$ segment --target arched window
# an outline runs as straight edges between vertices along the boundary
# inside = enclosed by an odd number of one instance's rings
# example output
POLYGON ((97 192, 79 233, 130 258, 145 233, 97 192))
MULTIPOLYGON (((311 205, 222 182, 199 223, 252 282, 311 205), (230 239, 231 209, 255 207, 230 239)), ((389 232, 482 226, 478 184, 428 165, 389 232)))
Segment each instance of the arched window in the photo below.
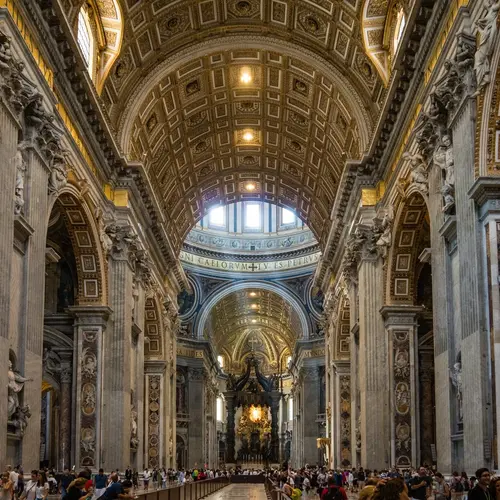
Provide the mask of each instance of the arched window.
POLYGON ((404 30, 406 23, 406 21, 403 9, 400 9, 397 15, 396 24, 394 33, 393 46, 393 53, 395 54, 398 49, 404 30))
POLYGON ((77 40, 89 73, 92 78, 93 72, 94 39, 87 11, 82 7, 80 10, 78 17, 78 23, 77 40))

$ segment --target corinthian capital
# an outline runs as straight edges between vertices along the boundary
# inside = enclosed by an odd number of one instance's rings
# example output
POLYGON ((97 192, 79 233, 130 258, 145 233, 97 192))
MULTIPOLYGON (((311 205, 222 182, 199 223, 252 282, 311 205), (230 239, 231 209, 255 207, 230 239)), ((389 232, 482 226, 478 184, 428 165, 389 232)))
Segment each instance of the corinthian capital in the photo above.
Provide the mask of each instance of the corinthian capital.
POLYGON ((138 249, 138 237, 131 225, 120 225, 114 222, 112 222, 106 226, 104 230, 106 236, 107 250, 112 257, 117 260, 125 260, 133 258, 135 260, 138 249))

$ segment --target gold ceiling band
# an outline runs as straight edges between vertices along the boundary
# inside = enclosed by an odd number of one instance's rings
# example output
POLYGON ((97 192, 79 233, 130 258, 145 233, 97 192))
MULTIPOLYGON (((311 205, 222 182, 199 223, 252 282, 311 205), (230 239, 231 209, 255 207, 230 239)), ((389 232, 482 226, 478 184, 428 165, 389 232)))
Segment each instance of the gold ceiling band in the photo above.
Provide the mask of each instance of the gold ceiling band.
POLYGON ((425 83, 427 84, 431 77, 433 71, 441 54, 451 29, 458 14, 460 8, 468 6, 470 0, 451 0, 450 3, 449 12, 441 36, 432 53, 429 64, 425 72, 425 83))

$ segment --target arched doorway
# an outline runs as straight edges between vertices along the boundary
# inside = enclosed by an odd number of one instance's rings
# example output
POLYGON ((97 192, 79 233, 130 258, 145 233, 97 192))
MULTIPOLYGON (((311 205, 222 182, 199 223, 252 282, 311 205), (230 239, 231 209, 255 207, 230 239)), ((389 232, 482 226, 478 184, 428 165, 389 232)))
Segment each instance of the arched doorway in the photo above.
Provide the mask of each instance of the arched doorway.
MULTIPOLYGON (((75 431, 74 416, 77 412, 71 407, 75 392, 74 375, 76 361, 73 357, 75 343, 74 310, 75 306, 101 305, 105 299, 106 291, 103 259, 100 244, 89 208, 73 185, 68 184, 58 196, 51 199, 52 204, 47 226, 45 270, 44 325, 43 348, 43 375, 42 388, 40 465, 54 466, 61 470, 76 462, 72 454, 72 435, 75 431)), ((93 366, 87 365, 85 369, 93 371, 93 366)))
POLYGON ((390 256, 388 275, 388 296, 389 308, 401 316, 407 310, 411 312, 414 329, 408 330, 409 337, 405 335, 403 329, 393 329, 393 364, 394 392, 393 397, 395 414, 394 427, 395 444, 394 451, 397 466, 405 465, 409 459, 413 466, 424 464, 431 465, 436 463, 435 447, 436 439, 433 315, 430 222, 426 201, 419 192, 410 192, 402 202, 399 209, 393 232, 393 247, 390 256), (403 461, 398 463, 398 456, 403 461))

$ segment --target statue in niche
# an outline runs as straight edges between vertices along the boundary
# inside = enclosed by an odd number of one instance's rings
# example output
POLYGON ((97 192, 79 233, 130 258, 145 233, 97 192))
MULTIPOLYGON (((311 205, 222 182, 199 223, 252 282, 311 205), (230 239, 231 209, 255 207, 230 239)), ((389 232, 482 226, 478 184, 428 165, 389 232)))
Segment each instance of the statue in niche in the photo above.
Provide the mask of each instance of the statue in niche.
POLYGON ((14 412, 11 418, 13 425, 16 429, 16 433, 19 437, 23 437, 26 429, 28 425, 28 420, 31 416, 30 405, 26 405, 21 407, 18 406, 14 412))
POLYGON ((374 219, 375 227, 375 232, 378 236, 376 240, 376 246, 379 250, 381 256, 385 259, 387 255, 387 252, 391 245, 392 239, 392 227, 394 216, 393 212, 393 208, 394 207, 390 206, 388 211, 380 221, 379 217, 374 219))
POLYGON ((138 414, 136 410, 134 405, 132 405, 131 414, 131 433, 130 446, 132 450, 137 450, 139 445, 138 432, 138 414))
POLYGON ((33 379, 24 377, 17 372, 13 368, 12 363, 9 359, 8 380, 8 420, 10 420, 16 411, 19 407, 19 393, 24 389, 24 385, 26 382, 33 381, 33 379))
POLYGON ((477 47, 474 59, 474 70, 476 75, 477 87, 477 95, 491 81, 490 66, 490 60, 493 50, 494 44, 498 30, 497 19, 500 8, 500 1, 487 0, 486 5, 486 14, 475 22, 478 29, 479 37, 479 43, 477 47))
POLYGON ((444 176, 443 185, 441 189, 441 192, 443 196, 444 202, 443 212, 447 213, 455 204, 454 193, 455 178, 454 167, 454 161, 453 148, 451 138, 448 134, 442 137, 441 143, 436 150, 433 157, 434 162, 443 172, 444 176))
POLYGON ((402 155, 404 160, 409 161, 411 170, 410 179, 411 184, 415 186, 418 191, 424 195, 428 195, 428 175, 427 170, 428 166, 423 157, 423 156, 417 153, 413 154, 406 152, 402 155))
POLYGON ((54 351, 50 348, 44 348, 43 353, 42 361, 44 372, 49 373, 47 374, 55 375, 61 372, 61 359, 59 355, 54 351))
POLYGON ((462 371, 461 362, 458 360, 450 371, 450 378, 452 383, 456 390, 456 394, 458 409, 458 421, 461 422, 463 421, 463 401, 462 394, 463 396, 462 375, 462 371))
POLYGON ((16 172, 15 195, 15 199, 14 214, 19 215, 23 213, 23 208, 25 203, 24 198, 24 181, 26 169, 26 164, 23 157, 21 147, 18 147, 14 160, 16 172))
POLYGON ((453 186, 450 185, 446 183, 441 187, 441 192, 443 196, 443 200, 444 204, 442 210, 444 213, 448 213, 454 206, 455 205, 454 190, 453 186))

